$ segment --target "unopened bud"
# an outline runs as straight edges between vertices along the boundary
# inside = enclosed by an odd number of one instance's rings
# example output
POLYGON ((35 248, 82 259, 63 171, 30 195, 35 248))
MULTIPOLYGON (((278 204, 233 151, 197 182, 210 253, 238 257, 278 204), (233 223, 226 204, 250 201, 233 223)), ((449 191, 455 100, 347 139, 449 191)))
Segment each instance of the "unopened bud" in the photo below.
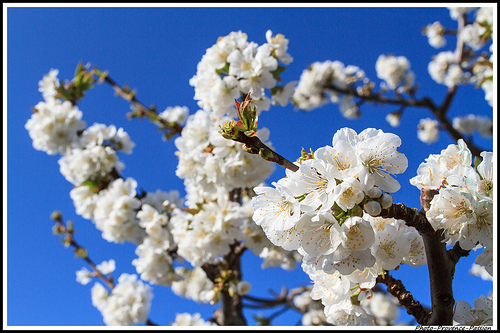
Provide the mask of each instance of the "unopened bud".
POLYGON ((51 219, 58 222, 62 221, 62 213, 59 211, 54 211, 51 215, 51 219))
POLYGON ((380 197, 378 201, 383 209, 387 209, 392 206, 393 201, 393 197, 388 193, 383 193, 381 197, 380 197))
POLYGON ((238 295, 243 296, 247 294, 249 294, 248 293, 252 287, 251 284, 246 281, 241 281, 236 285, 237 293, 238 295))
POLYGON ((382 208, 379 202, 375 201, 370 201, 366 203, 365 203, 363 208, 365 212, 372 216, 378 216, 381 212, 382 208))
POLYGON ((382 193, 383 193, 381 189, 378 187, 375 186, 366 192, 366 193, 368 197, 376 199, 381 197, 382 193))
POLYGON ((80 247, 76 249, 75 250, 75 255, 78 257, 82 258, 86 258, 87 256, 87 252, 85 248, 80 247))

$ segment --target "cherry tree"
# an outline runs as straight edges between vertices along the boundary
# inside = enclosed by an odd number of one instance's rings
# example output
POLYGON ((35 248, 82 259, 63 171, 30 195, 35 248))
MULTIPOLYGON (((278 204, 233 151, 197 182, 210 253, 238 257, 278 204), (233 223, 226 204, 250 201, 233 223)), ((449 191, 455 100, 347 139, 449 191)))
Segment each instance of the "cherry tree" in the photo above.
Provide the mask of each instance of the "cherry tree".
MULTIPOLYGON (((25 126, 36 149, 59 157, 60 172, 72 186, 70 193, 77 214, 90 221, 106 241, 118 244, 127 242, 136 245, 135 272, 114 277, 115 261, 111 259, 97 264, 75 234, 73 224, 65 220, 62 212, 53 212, 54 232, 89 265, 76 273, 78 283, 95 282, 91 289, 92 304, 101 312, 106 325, 252 325, 243 314, 243 308, 289 308, 301 314, 302 325, 395 325, 397 307, 402 307, 420 325, 493 325, 493 297, 479 294, 473 305, 453 298, 453 283, 457 261, 477 251, 474 274, 493 277, 493 204, 494 155, 472 142, 474 132, 491 139, 494 119, 468 113, 450 120, 448 111, 460 85, 472 85, 484 91, 485 104, 494 105, 493 76, 493 7, 454 7, 448 9, 457 27, 444 27, 438 21, 423 28, 432 48, 444 48, 447 34, 457 36, 453 50, 438 52, 427 67, 433 81, 449 89, 440 101, 420 96, 415 74, 406 56, 380 55, 375 66, 380 85, 366 76, 362 68, 337 61, 313 62, 296 81, 284 82, 280 76, 294 60, 288 52, 289 39, 268 29, 263 45, 250 41, 242 30, 214 38, 197 66, 196 73, 189 82, 200 110, 190 114, 187 107, 173 105, 161 112, 142 103, 132 89, 115 81, 110 73, 92 64, 78 64, 74 78, 60 81, 58 69, 52 69, 38 82, 42 97, 25 126), (294 160, 286 159, 269 141, 270 129, 259 127, 261 112, 289 104, 307 112, 329 103, 337 104, 343 116, 350 119, 361 117, 364 104, 395 107, 385 117, 391 126, 398 127, 407 108, 427 109, 434 117, 420 119, 417 138, 428 143, 436 141, 440 131, 446 131, 457 142, 432 151, 419 167, 409 184, 400 184, 396 176, 408 171, 408 159, 399 149, 405 144, 398 135, 370 127, 358 133, 346 126, 335 131, 330 142, 315 150, 305 150, 294 160), (132 154, 135 144, 123 128, 98 123, 88 126, 78 105, 88 91, 98 84, 106 84, 132 105, 128 118, 148 119, 162 132, 164 140, 175 145, 178 164, 175 175, 184 181, 185 196, 175 189, 144 192, 133 177, 123 175, 124 164, 119 154, 132 154), (242 279, 242 255, 248 252, 263 259, 263 266, 289 268, 300 266, 313 283, 283 290, 270 299, 251 295, 251 282, 242 279), (178 313, 174 323, 160 323, 149 317, 153 294, 151 285, 170 287, 177 296, 218 306, 211 318, 201 318, 200 314, 178 313), (432 304, 422 305, 391 272, 402 266, 410 268, 427 265, 432 304), (403 186, 416 186, 420 191, 421 208, 394 202, 393 195, 403 186), (269 184, 265 183, 276 167, 283 168, 283 178, 269 184)), ((257 324, 268 325, 279 312, 256 318, 257 324)))

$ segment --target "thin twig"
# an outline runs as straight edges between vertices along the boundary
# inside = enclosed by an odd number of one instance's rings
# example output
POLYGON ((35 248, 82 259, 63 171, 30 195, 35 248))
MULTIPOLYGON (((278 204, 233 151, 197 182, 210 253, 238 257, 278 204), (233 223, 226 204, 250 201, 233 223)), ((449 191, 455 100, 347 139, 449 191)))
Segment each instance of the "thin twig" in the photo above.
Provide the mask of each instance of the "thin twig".
MULTIPOLYGON (((122 87, 113 80, 107 73, 103 73, 100 77, 105 82, 109 84, 115 91, 117 95, 132 103, 136 109, 136 115, 142 118, 146 117, 160 124, 162 129, 168 131, 168 136, 172 136, 176 134, 180 134, 184 128, 177 123, 168 122, 168 121, 158 116, 155 108, 153 107, 148 108, 141 102, 137 99, 134 93, 122 87)), ((101 73, 97 68, 95 66, 95 70, 101 73)))
MULTIPOLYGON (((99 278, 112 290, 116 287, 113 281, 113 277, 111 276, 108 278, 98 269, 96 264, 90 258, 87 253, 86 249, 77 243, 74 237, 74 231, 67 228, 64 223, 61 212, 54 212, 52 215, 52 219, 56 221, 56 228, 58 233, 63 234, 66 236, 65 242, 73 247, 76 254, 85 261, 86 261, 93 270, 95 276, 99 278)), ((147 317, 145 324, 149 326, 159 326, 148 318, 147 317)))

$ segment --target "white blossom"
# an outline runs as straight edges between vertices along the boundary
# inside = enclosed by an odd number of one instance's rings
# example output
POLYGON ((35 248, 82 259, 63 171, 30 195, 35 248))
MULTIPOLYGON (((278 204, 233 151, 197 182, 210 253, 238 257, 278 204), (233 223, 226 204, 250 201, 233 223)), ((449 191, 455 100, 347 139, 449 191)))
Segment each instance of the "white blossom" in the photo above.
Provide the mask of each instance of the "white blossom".
POLYGON ((405 229, 400 229, 391 224, 386 224, 383 230, 378 230, 375 228, 375 241, 372 247, 372 252, 378 261, 380 261, 381 267, 386 270, 393 270, 402 262, 404 257, 407 256, 410 250, 410 244, 405 236, 405 229))
POLYGON ((266 90, 275 87, 277 82, 272 73, 278 66, 278 59, 285 63, 291 62, 291 57, 286 53, 288 41, 280 34, 272 38, 270 31, 266 35, 268 42, 262 45, 247 41, 247 35, 240 32, 232 32, 227 36, 219 38, 216 44, 209 48, 198 64, 196 75, 191 78, 189 82, 195 89, 195 99, 203 110, 212 112, 218 116, 227 115, 234 118, 236 114, 234 99, 240 98, 242 94, 250 93, 258 106, 258 113, 269 108, 265 106, 258 103, 270 104, 270 99, 266 94, 266 90))
POLYGON ((410 64, 407 58, 403 56, 398 57, 391 55, 388 56, 384 55, 380 55, 378 58, 375 66, 376 68, 378 78, 384 80, 387 84, 393 90, 402 85, 404 86, 408 80, 412 81, 411 75, 410 64))
POLYGON ((481 7, 476 11, 475 22, 480 23, 485 23, 489 25, 493 25, 493 7, 481 7))
POLYGON ((478 7, 448 7, 448 8, 450 12, 450 17, 455 20, 457 20, 459 17, 460 16, 468 13, 477 8, 478 7))
POLYGON ((474 263, 469 270, 469 272, 471 275, 480 277, 483 280, 489 281, 493 281, 493 276, 489 274, 487 270, 483 267, 474 263))
POLYGON ((432 61, 428 65, 428 71, 434 81, 438 83, 446 85, 448 87, 456 86, 462 82, 464 78, 464 74, 457 62, 455 53, 448 51, 444 51, 434 56, 432 61))
POLYGON ((144 231, 139 227, 136 215, 136 211, 140 206, 140 200, 136 198, 136 192, 137 182, 131 178, 124 180, 120 178, 112 182, 107 189, 102 190, 98 201, 97 201, 94 213, 94 219, 98 230, 102 231, 102 237, 110 242, 121 243, 125 241, 140 243, 144 235, 144 231))
POLYGON ((214 286, 213 282, 206 276, 206 274, 201 267, 194 267, 192 270, 184 267, 175 267, 175 273, 181 278, 171 283, 172 291, 177 295, 182 296, 200 303, 209 303, 212 299, 209 293, 213 288, 214 286))
POLYGON ((317 326, 322 325, 322 323, 326 321, 326 317, 324 311, 325 310, 317 309, 311 309, 303 314, 301 321, 303 325, 308 326, 317 326))
POLYGON ((246 295, 250 291, 252 287, 250 283, 246 281, 240 281, 236 286, 236 290, 238 295, 242 296, 246 295))
POLYGON ((252 199, 254 211, 253 219, 257 225, 264 226, 271 230, 287 230, 293 227, 300 217, 301 215, 299 207, 299 202, 288 188, 279 183, 272 182, 275 188, 265 187, 255 187, 254 190, 257 196, 252 199))
POLYGON ((92 295, 93 303, 101 312, 105 324, 109 326, 127 326, 145 322, 148 316, 153 296, 151 287, 138 280, 136 275, 132 275, 124 273, 118 279, 118 283, 107 296, 102 287, 96 287, 100 285, 96 283, 92 289, 92 295))
POLYGON ((476 131, 480 133, 484 137, 491 137, 493 129, 493 123, 491 118, 486 116, 482 116, 471 114, 467 115, 453 118, 452 125, 453 123, 453 128, 463 134, 471 136, 476 131))
POLYGON ((130 138, 128 134, 121 128, 117 129, 113 124, 108 126, 99 123, 95 123, 83 131, 79 140, 77 143, 78 148, 86 149, 91 149, 95 146, 107 146, 114 150, 119 150, 130 155, 135 144, 130 138))
POLYGON ((200 314, 198 313, 191 314, 187 313, 177 313, 175 317, 175 321, 171 323, 171 326, 214 326, 215 324, 205 321, 202 319, 200 314))
POLYGON ((298 81, 292 81, 283 86, 276 87, 274 88, 278 88, 272 95, 272 105, 277 105, 286 106, 289 102, 291 99, 293 95, 298 81))
POLYGON ((175 281, 179 280, 180 276, 174 271, 173 264, 173 258, 169 255, 168 251, 170 243, 168 240, 165 241, 160 238, 149 237, 145 237, 142 244, 138 245, 134 253, 139 257, 132 260, 132 265, 134 265, 138 274, 140 274, 141 279, 150 283, 166 286, 170 286, 175 281))
POLYGON ((417 176, 410 179, 410 183, 415 186, 419 189, 437 189, 441 187, 442 183, 445 179, 441 172, 439 161, 440 155, 435 154, 431 154, 425 161, 420 164, 417 170, 417 176))
POLYGON ((492 248, 484 248, 484 250, 477 256, 475 260, 475 264, 479 265, 485 268, 486 272, 493 276, 493 252, 492 248))
POLYGON ((484 27, 477 23, 473 23, 465 26, 461 32, 460 37, 466 44, 474 50, 478 50, 484 45, 481 36, 487 31, 484 27))
POLYGON ((59 73, 59 69, 51 69, 48 73, 44 75, 42 79, 38 83, 38 87, 39 85, 38 91, 42 93, 44 100, 47 101, 55 98, 57 92, 56 90, 60 85, 59 79, 57 77, 59 73))
POLYGON ((115 261, 112 259, 108 261, 104 261, 97 265, 96 266, 97 270, 101 273, 105 275, 110 274, 115 270, 116 266, 115 261))
POLYGON ((493 326, 493 300, 482 295, 480 297, 474 300, 474 308, 471 307, 469 303, 464 301, 458 300, 455 305, 454 311, 454 315, 453 319, 460 325, 475 326, 493 326))
POLYGON ((364 309, 368 309, 366 311, 374 317, 374 322, 379 326, 383 326, 394 325, 399 313, 398 312, 398 302, 396 298, 391 295, 380 292, 376 292, 369 298, 365 298, 360 302, 364 309))
POLYGON ((116 153, 113 149, 108 146, 95 145, 85 149, 74 148, 65 155, 60 158, 58 162, 60 166, 60 171, 66 179, 68 181, 74 185, 78 186, 88 180, 95 181, 103 178, 110 174, 113 169, 120 171, 124 168, 124 164, 120 162, 116 153))
POLYGON ((189 109, 185 106, 175 106, 173 107, 168 107, 162 112, 158 115, 161 118, 169 122, 176 123, 183 126, 186 121, 189 114, 189 109))
POLYGON ((424 34, 428 37, 428 41, 431 46, 437 49, 446 45, 446 40, 444 37, 444 32, 445 30, 441 23, 437 21, 432 24, 428 25, 424 28, 424 34))
POLYGON ((425 118, 420 120, 417 129, 417 135, 419 140, 426 143, 432 143, 437 141, 439 137, 439 125, 438 121, 430 118, 425 118))
POLYGON ((92 276, 92 274, 86 267, 82 267, 82 269, 76 272, 76 281, 83 285, 87 285, 91 280, 92 276))
POLYGON ((401 144, 401 140, 397 135, 389 133, 385 133, 381 130, 376 130, 372 128, 367 129, 358 134, 353 130, 344 128, 338 131, 334 136, 332 143, 335 145, 336 142, 341 140, 350 142, 353 146, 360 161, 363 166, 358 176, 362 186, 368 189, 375 185, 379 187, 383 190, 391 193, 399 190, 400 186, 399 182, 390 175, 402 173, 407 169, 408 161, 405 155, 396 150, 401 144))
POLYGON ((332 324, 336 326, 352 326, 369 325, 373 325, 373 317, 366 312, 362 307, 357 305, 353 305, 350 300, 345 300, 333 305, 329 305, 325 307, 325 313, 327 317, 327 321, 332 324))
POLYGON ((32 114, 30 119, 26 122, 25 127, 31 137, 34 149, 43 151, 50 155, 55 155, 56 153, 65 154, 70 150, 73 143, 77 137, 77 133, 85 128, 86 124, 82 119, 82 112, 68 101, 63 102, 58 99, 50 99, 43 102, 39 102, 34 108, 36 111, 32 114))
POLYGON ((385 120, 393 127, 399 127, 401 119, 401 113, 391 113, 393 112, 386 114, 385 120))
POLYGON ((70 196, 73 201, 75 208, 77 214, 87 219, 92 220, 94 217, 94 212, 96 203, 99 197, 98 193, 94 193, 90 187, 85 185, 77 186, 73 188, 70 192, 70 196))
POLYGON ((266 39, 271 48, 271 50, 279 61, 286 65, 287 65, 293 61, 293 58, 287 53, 289 40, 285 38, 283 34, 278 33, 277 35, 273 36, 271 30, 266 30, 266 39))

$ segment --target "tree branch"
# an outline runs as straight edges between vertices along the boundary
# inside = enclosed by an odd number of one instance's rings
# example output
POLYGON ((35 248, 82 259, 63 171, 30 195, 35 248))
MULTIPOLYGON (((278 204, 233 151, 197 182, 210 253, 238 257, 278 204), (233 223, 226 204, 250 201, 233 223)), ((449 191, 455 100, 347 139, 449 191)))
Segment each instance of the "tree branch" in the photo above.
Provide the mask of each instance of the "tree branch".
POLYGON ((406 309, 408 314, 413 316, 420 325, 426 325, 429 317, 430 317, 430 311, 422 306, 418 301, 414 300, 412 294, 406 290, 402 282, 390 276, 388 272, 385 272, 384 276, 380 275, 377 278, 377 283, 384 283, 387 287, 387 292, 398 299, 400 305, 406 309))
MULTIPOLYGON (((87 253, 86 249, 77 243, 73 235, 75 231, 71 228, 67 228, 63 221, 62 214, 57 211, 52 214, 51 218, 56 222, 56 226, 53 228, 56 234, 65 234, 65 244, 71 245, 74 249, 75 254, 79 257, 85 260, 93 270, 96 277, 100 278, 112 291, 115 287, 112 276, 107 277, 98 269, 96 264, 91 260, 87 253)), ((147 318, 145 324, 149 326, 159 326, 147 318)))
POLYGON ((457 241, 452 249, 448 250, 447 252, 449 259, 450 263, 452 266, 452 270, 451 272, 452 278, 454 277, 455 269, 457 263, 458 263, 459 259, 463 257, 467 257, 470 254, 471 250, 465 250, 461 248, 459 242, 457 241))
POLYGON ((435 190, 429 190, 421 189, 421 210, 419 211, 413 208, 409 208, 402 204, 394 204, 388 209, 383 210, 379 216, 384 217, 389 217, 404 220, 408 226, 415 227, 423 239, 426 255, 430 281, 430 285, 432 308, 430 316, 421 319, 416 318, 419 323, 423 325, 452 325, 454 302, 452 284, 454 268, 457 261, 464 253, 456 249, 449 254, 446 249, 446 245, 443 241, 444 237, 441 229, 435 231, 426 218, 426 213, 429 209, 431 200, 438 192, 435 190))
MULTIPOLYGON (((231 296, 226 286, 222 286, 220 301, 221 301, 221 308, 216 310, 214 314, 214 319, 217 324, 221 326, 231 326, 235 325, 239 326, 243 326, 247 325, 246 320, 243 314, 243 305, 241 301, 241 297, 238 295, 231 296)), ((223 271, 231 271, 235 280, 242 280, 241 267, 241 257, 246 249, 245 245, 236 242, 231 245, 231 250, 224 258, 220 267, 214 264, 203 264, 201 267, 205 272, 207 276, 212 282, 216 283, 216 279, 221 276, 223 271)))
POLYGON ((176 134, 180 134, 184 128, 177 123, 168 121, 158 116, 156 109, 156 107, 152 106, 149 108, 147 107, 137 99, 134 92, 127 87, 122 87, 116 83, 113 79, 109 77, 108 73, 100 71, 96 66, 93 71, 99 76, 100 80, 105 82, 109 84, 115 91, 116 95, 121 97, 133 104, 135 111, 131 116, 137 116, 141 118, 148 118, 159 126, 162 130, 166 131, 165 136, 168 139, 176 134))
MULTIPOLYGON (((425 248, 429 275, 432 309, 431 315, 425 325, 453 325, 453 309, 454 303, 452 283, 453 279, 452 270, 454 267, 450 260, 446 249, 446 245, 443 241, 444 237, 441 229, 436 230, 438 231, 421 234, 423 239, 425 248)), ((424 213, 429 209, 432 198, 438 191, 432 190, 427 190, 421 189, 421 212, 424 213)))
POLYGON ((377 216, 385 218, 392 218, 402 220, 404 220, 407 226, 414 227, 421 235, 434 232, 433 228, 428 221, 426 217, 424 212, 420 211, 415 208, 411 208, 401 203, 394 203, 391 207, 382 210, 382 212, 377 216))
POLYGON ((249 137, 245 135, 241 132, 239 132, 239 135, 232 140, 245 144, 247 152, 254 154, 259 154, 268 161, 277 163, 281 166, 286 168, 294 172, 298 170, 299 167, 282 156, 277 153, 262 142, 257 136, 249 137))

